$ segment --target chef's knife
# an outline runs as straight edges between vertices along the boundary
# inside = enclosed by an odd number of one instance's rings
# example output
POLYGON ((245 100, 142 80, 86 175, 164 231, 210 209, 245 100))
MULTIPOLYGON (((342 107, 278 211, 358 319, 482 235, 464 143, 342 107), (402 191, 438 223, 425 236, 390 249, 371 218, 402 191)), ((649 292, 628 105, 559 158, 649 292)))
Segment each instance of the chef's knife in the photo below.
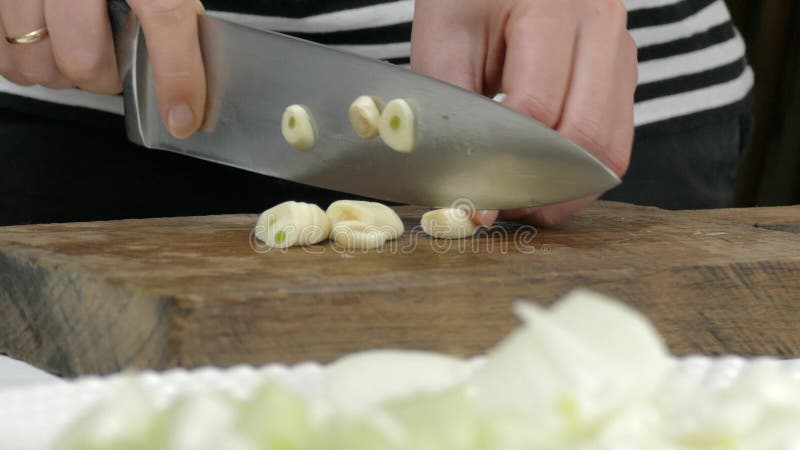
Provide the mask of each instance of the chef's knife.
POLYGON ((388 201, 438 207, 469 201, 477 209, 504 209, 551 204, 601 193, 621 183, 618 177, 592 155, 549 128, 494 101, 406 69, 273 32, 252 29, 208 16, 199 17, 200 40, 208 84, 206 119, 201 131, 186 140, 175 139, 165 128, 160 118, 146 46, 137 22, 123 1, 111 0, 110 7, 123 83, 127 132, 130 140, 149 148, 167 150, 292 181, 388 201), (360 95, 372 95, 384 103, 397 98, 407 99, 416 115, 416 143, 413 153, 393 152, 379 137, 365 142, 351 128, 347 112, 352 101, 360 95), (285 142, 280 131, 283 111, 290 104, 302 104, 311 112, 317 129, 317 143, 310 151, 298 151, 285 142))

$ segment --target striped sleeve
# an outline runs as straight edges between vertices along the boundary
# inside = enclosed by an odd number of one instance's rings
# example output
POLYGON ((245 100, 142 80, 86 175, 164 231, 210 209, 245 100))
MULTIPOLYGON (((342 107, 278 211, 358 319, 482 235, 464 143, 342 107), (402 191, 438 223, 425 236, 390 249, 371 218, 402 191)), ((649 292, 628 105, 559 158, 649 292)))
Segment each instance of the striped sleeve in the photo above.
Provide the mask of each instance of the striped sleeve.
MULTIPOLYGON (((328 11, 303 17, 296 17, 261 15, 231 11, 227 9, 231 2, 218 2, 220 9, 209 13, 213 16, 258 29, 276 31, 330 46, 337 49, 391 62, 397 64, 407 65, 410 61, 410 40, 414 6, 413 0, 377 2, 349 9, 328 11)), ((334 2, 314 2, 320 4, 338 3, 334 2)))
POLYGON ((746 60, 744 43, 734 26, 726 6, 722 0, 628 0, 626 4, 629 11, 629 29, 639 49, 639 85, 636 93, 635 126, 664 125, 670 121, 696 121, 699 115, 717 115, 739 108, 751 90, 754 82, 753 73, 746 60))

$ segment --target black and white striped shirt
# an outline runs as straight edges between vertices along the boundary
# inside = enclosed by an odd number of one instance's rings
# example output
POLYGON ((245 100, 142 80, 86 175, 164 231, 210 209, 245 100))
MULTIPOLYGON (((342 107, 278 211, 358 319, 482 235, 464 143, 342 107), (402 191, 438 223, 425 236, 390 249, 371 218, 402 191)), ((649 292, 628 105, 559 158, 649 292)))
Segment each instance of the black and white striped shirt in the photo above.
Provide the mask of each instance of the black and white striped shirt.
MULTIPOLYGON (((677 128, 684 124, 695 124, 741 112, 746 98, 753 87, 753 73, 746 60, 744 43, 734 26, 723 0, 622 0, 629 12, 628 27, 639 48, 639 84, 636 95, 635 118, 637 133, 649 131, 662 132, 677 128)), ((344 50, 404 65, 409 64, 411 25, 414 8, 414 0, 205 0, 210 15, 256 28, 284 32, 344 50)), ((74 90, 56 91, 40 87, 20 87, 0 78, 0 106, 9 103, 3 99, 24 97, 33 101, 51 102, 117 114, 122 114, 122 99, 117 96, 102 96, 74 90)))

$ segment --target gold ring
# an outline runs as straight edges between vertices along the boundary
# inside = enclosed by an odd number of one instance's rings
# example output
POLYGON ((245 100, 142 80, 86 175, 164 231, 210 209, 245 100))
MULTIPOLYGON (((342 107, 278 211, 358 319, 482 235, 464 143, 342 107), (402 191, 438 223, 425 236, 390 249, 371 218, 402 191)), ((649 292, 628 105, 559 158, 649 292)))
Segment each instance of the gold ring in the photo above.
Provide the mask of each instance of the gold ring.
POLYGON ((48 31, 47 27, 43 27, 18 37, 10 37, 6 36, 6 40, 9 44, 13 44, 17 45, 22 44, 30 44, 38 42, 42 40, 48 36, 48 31))

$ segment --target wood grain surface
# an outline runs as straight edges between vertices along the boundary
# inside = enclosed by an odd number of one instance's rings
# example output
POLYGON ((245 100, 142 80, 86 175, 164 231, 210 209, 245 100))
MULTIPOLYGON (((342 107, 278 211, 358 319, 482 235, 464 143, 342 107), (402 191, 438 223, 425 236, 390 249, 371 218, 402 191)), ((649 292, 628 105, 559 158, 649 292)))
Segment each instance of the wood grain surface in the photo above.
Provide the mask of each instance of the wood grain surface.
MULTIPOLYGON (((268 252, 252 244, 251 230, 257 216, 242 215, 23 226, 0 228, 0 351, 58 374, 106 373, 128 368, 166 368, 178 366, 291 363, 307 360, 329 361, 348 352, 377 347, 429 349, 467 356, 487 350, 517 324, 510 306, 521 297, 547 305, 579 285, 615 296, 641 310, 653 320, 674 353, 769 355, 800 358, 800 207, 680 212, 601 202, 581 213, 559 229, 540 230, 504 224, 470 241, 433 241, 413 230, 384 251, 345 253, 329 245, 268 252)), ((417 225, 422 209, 406 208, 401 211, 409 230, 417 225)))

